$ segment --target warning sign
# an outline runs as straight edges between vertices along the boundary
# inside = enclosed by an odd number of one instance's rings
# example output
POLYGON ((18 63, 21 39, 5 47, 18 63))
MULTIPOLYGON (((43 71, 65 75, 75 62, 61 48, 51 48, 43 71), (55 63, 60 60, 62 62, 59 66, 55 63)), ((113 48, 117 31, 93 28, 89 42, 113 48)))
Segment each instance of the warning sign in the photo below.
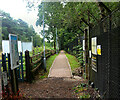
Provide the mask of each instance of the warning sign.
POLYGON ((92 55, 92 68, 96 73, 97 71, 97 57, 94 55, 92 55))
POLYGON ((97 54, 100 55, 101 55, 101 45, 97 45, 97 54))

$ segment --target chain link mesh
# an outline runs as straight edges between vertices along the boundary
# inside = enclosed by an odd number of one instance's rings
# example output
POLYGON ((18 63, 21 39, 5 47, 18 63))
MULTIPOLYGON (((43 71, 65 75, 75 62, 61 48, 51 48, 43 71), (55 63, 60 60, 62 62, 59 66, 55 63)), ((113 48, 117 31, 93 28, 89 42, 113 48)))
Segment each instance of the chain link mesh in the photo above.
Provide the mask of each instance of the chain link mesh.
POLYGON ((96 87, 99 88, 100 92, 101 95, 106 98, 120 98, 120 60, 120 32, 120 9, 118 9, 115 11, 110 15, 100 22, 100 23, 90 30, 90 49, 91 51, 91 38, 96 37, 97 37, 97 45, 101 45, 101 56, 97 55, 97 72, 95 72, 91 69, 92 67, 92 65, 90 65, 90 80, 94 82, 96 87))

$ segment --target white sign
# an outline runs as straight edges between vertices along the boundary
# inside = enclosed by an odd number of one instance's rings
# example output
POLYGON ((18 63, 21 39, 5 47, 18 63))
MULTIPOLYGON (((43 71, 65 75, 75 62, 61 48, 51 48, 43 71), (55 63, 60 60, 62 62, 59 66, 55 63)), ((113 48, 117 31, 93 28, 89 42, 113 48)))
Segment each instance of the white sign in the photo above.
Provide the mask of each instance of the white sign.
POLYGON ((91 58, 91 50, 89 50, 89 58, 91 58))
POLYGON ((22 42, 22 50, 24 54, 26 50, 31 51, 32 51, 32 42, 22 42))
MULTIPOLYGON (((2 40, 2 49, 3 53, 10 53, 9 46, 9 40, 2 40)), ((21 52, 22 52, 22 45, 21 41, 18 41, 18 51, 21 52)))
POLYGON ((83 40, 83 50, 85 50, 85 40, 83 40))
POLYGON ((3 83, 5 87, 8 83, 7 80, 7 72, 2 72, 3 83))
POLYGON ((19 59, 18 46, 18 39, 16 35, 10 34, 9 35, 9 41, 10 53, 11 67, 12 70, 18 67, 19 65, 19 59))
POLYGON ((92 54, 97 55, 97 37, 93 37, 95 38, 92 38, 91 43, 92 41, 91 45, 92 43, 91 47, 92 45, 91 49, 92 47, 92 54))
POLYGON ((21 41, 18 41, 18 52, 22 52, 22 45, 21 41))
POLYGON ((9 40, 2 40, 2 49, 3 53, 10 53, 9 46, 9 40))

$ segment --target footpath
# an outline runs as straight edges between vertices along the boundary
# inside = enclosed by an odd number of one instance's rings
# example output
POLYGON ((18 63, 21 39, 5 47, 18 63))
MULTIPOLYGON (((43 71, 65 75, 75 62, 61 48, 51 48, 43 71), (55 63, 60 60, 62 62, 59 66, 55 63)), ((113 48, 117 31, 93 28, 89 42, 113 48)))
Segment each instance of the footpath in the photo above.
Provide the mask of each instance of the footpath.
POLYGON ((78 98, 78 97, 73 90, 73 88, 81 83, 86 83, 86 81, 84 79, 80 78, 73 78, 72 75, 70 66, 67 58, 64 52, 65 51, 61 51, 60 53, 55 59, 50 69, 49 73, 48 78, 43 79, 39 80, 37 80, 34 82, 30 84, 26 83, 21 83, 19 87, 20 87, 22 93, 24 93, 25 98, 30 98, 34 99, 41 98, 78 98))
POLYGON ((72 77, 72 73, 71 70, 70 65, 66 56, 64 52, 65 51, 61 51, 60 53, 56 58, 53 63, 49 73, 48 77, 70 77, 68 78, 72 77))

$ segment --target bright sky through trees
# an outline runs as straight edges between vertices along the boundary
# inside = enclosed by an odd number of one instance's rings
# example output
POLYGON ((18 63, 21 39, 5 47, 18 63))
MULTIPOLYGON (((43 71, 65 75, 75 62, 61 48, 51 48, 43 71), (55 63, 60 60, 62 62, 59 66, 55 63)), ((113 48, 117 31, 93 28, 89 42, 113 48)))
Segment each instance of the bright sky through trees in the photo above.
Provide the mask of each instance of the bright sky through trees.
MULTIPOLYGON (((19 18, 26 22, 30 25, 33 25, 34 28, 37 33, 39 33, 41 29, 40 27, 36 27, 37 13, 38 13, 37 8, 34 10, 30 11, 27 10, 26 5, 27 5, 25 1, 23 0, 0 0, 0 9, 6 12, 6 13, 10 13, 10 16, 16 19, 20 19, 19 18)), ((37 5, 35 6, 37 7, 37 5)))

